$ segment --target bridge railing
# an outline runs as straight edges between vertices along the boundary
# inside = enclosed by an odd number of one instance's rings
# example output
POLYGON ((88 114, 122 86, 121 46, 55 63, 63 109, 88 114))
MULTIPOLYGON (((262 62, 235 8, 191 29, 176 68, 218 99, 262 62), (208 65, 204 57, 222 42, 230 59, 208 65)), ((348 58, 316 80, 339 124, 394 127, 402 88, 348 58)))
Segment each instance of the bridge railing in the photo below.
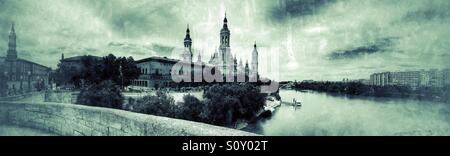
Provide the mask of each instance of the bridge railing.
POLYGON ((0 123, 4 124, 20 126, 42 130, 59 135, 70 136, 162 136, 252 136, 257 134, 250 133, 228 128, 215 126, 201 123, 156 116, 141 114, 113 109, 86 106, 70 104, 66 104, 42 102, 33 103, 21 102, 14 102, 0 101, 0 123))

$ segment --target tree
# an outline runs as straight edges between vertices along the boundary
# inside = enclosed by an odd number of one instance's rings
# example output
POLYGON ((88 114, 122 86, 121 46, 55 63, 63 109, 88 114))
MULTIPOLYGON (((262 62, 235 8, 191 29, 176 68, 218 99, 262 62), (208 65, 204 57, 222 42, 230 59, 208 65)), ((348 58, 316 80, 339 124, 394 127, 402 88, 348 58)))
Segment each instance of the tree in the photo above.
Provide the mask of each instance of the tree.
POLYGON ((205 91, 204 96, 205 99, 204 104, 205 106, 204 113, 201 114, 206 118, 205 121, 212 124, 221 125, 229 125, 235 122, 239 119, 249 120, 257 115, 257 113, 262 109, 265 104, 266 99, 267 95, 260 93, 260 89, 256 86, 252 84, 246 83, 240 84, 217 84, 210 87, 205 91))
POLYGON ((177 112, 177 108, 175 105, 175 101, 173 97, 172 97, 168 94, 162 91, 158 91, 157 90, 156 95, 153 96, 149 95, 137 100, 134 106, 133 105, 134 111, 141 113, 154 115, 159 116, 172 117, 176 117, 177 112))
POLYGON ((78 70, 77 68, 70 66, 66 65, 68 64, 59 63, 57 68, 54 74, 52 74, 52 79, 54 79, 57 86, 62 86, 70 84, 74 85, 76 87, 81 87, 81 70, 78 70))
POLYGON ((54 78, 58 85, 72 84, 79 88, 83 87, 81 82, 85 82, 86 85, 97 84, 103 81, 110 80, 121 87, 125 87, 131 85, 132 80, 136 79, 140 76, 140 71, 132 57, 127 58, 123 57, 118 58, 111 54, 100 60, 92 56, 83 56, 81 59, 81 63, 80 68, 76 68, 72 66, 61 63, 59 64, 55 74, 54 73, 54 78))
POLYGON ((119 80, 118 82, 119 82, 118 84, 122 86, 128 86, 132 84, 132 80, 138 79, 140 75, 140 71, 136 64, 135 59, 134 61, 133 57, 127 57, 129 58, 121 57, 123 58, 119 58, 118 61, 120 65, 121 73, 122 73, 121 76, 123 76, 123 80, 119 80))
POLYGON ((180 110, 179 114, 177 116, 180 118, 193 121, 199 121, 199 122, 203 121, 202 112, 204 109, 205 108, 203 103, 197 98, 196 97, 189 94, 183 97, 183 102, 181 103, 180 110))
POLYGON ((109 108, 122 109, 122 106, 124 98, 121 92, 120 87, 115 84, 112 81, 108 80, 102 82, 98 84, 92 84, 87 87, 83 88, 77 98, 77 104, 80 104, 92 106, 106 107, 109 108))
POLYGON ((101 76, 102 73, 105 72, 106 68, 102 61, 100 61, 95 58, 91 56, 83 56, 81 60, 82 64, 81 73, 81 79, 85 80, 87 84, 87 85, 96 84, 106 80, 110 80, 111 79, 106 79, 102 77, 101 76))

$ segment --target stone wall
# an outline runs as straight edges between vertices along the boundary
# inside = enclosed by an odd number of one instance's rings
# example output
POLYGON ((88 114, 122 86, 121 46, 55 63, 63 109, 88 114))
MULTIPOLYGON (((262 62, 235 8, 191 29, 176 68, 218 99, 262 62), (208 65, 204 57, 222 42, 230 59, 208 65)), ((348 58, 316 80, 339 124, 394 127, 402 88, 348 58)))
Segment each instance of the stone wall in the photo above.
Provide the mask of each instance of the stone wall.
POLYGON ((176 119, 141 114, 119 110, 103 108, 84 106, 71 104, 49 103, 42 102, 40 103, 15 102, 0 102, 0 122, 3 124, 9 124, 43 130, 59 135, 70 136, 246 136, 255 134, 227 128, 200 123, 176 119))

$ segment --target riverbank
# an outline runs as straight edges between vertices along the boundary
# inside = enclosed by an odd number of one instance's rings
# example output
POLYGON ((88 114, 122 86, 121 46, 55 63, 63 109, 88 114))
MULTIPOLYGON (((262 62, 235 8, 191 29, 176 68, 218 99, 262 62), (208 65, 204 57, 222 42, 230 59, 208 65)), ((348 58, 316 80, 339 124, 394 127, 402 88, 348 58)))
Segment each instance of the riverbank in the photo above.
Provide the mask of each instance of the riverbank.
POLYGON ((438 102, 450 103, 450 85, 442 88, 428 87, 421 87, 413 89, 409 87, 403 86, 377 86, 365 85, 361 83, 357 83, 331 82, 302 82, 300 83, 294 83, 290 89, 301 91, 308 90, 321 92, 334 94, 347 95, 367 97, 378 97, 401 98, 405 98, 419 100, 425 100, 429 101, 438 102))

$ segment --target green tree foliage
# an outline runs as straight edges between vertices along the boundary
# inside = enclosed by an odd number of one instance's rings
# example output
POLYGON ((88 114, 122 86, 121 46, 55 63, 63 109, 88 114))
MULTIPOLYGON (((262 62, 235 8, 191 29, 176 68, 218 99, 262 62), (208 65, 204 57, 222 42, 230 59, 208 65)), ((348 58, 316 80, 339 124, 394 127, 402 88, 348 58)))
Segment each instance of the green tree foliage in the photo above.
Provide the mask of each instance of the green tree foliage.
POLYGON ((68 66, 65 64, 60 63, 59 62, 58 67, 52 75, 52 79, 56 82, 56 85, 61 86, 69 84, 71 84, 77 87, 81 87, 81 71, 74 67, 68 66))
POLYGON ((136 103, 133 104, 133 111, 141 113, 154 115, 159 116, 172 117, 176 117, 177 115, 177 109, 175 105, 175 101, 173 97, 162 91, 158 91, 157 90, 156 95, 152 95, 146 96, 140 99, 136 100, 136 103))
POLYGON ((260 93, 260 89, 258 87, 248 83, 244 83, 240 84, 217 84, 210 87, 205 91, 204 96, 205 100, 204 103, 205 107, 203 115, 209 118, 205 121, 212 124, 223 125, 229 125, 235 122, 239 119, 244 119, 249 120, 256 116, 257 112, 261 110, 265 104, 266 96, 268 95, 260 93))
MULTIPOLYGON (((133 58, 131 57, 128 58, 122 57, 116 59, 113 65, 111 65, 115 71, 111 71, 111 73, 105 72, 105 74, 103 78, 105 79, 109 77, 120 86, 128 86, 132 84, 132 80, 139 78, 140 72, 139 68, 137 68, 136 64, 133 58), (113 73, 118 73, 114 76, 113 73)), ((110 55, 109 57, 113 57, 113 54, 112 56, 110 55)), ((104 61, 105 63, 106 65, 106 61, 104 61)))
POLYGON ((147 96, 136 101, 130 100, 133 109, 132 110, 136 112, 147 114, 177 118, 188 120, 195 121, 224 126, 230 126, 238 120, 250 120, 255 117, 265 104, 266 94, 262 94, 257 86, 250 84, 216 84, 205 90, 204 96, 205 100, 203 101, 189 94, 184 96, 181 103, 176 104, 173 98, 165 92, 159 91, 153 96, 147 96))
POLYGON ((119 109, 122 109, 122 106, 124 98, 121 92, 120 87, 115 84, 112 81, 108 80, 102 82, 98 84, 93 84, 87 87, 83 88, 77 98, 77 104, 81 104, 85 105, 103 107, 119 109))
POLYGON ((108 79, 103 79, 101 76, 103 72, 107 71, 108 66, 106 66, 104 65, 104 61, 100 61, 95 58, 96 57, 88 56, 84 56, 81 60, 82 66, 80 76, 81 74, 81 79, 85 80, 85 81, 88 85, 92 84, 96 84, 101 82, 105 80, 110 80, 108 79))
POLYGON ((205 107, 202 101, 201 101, 197 98, 196 97, 189 94, 183 97, 183 102, 180 104, 179 109, 179 114, 177 114, 177 117, 188 120, 195 121, 200 121, 198 122, 204 121, 205 117, 206 118, 208 117, 203 116, 202 112, 203 112, 205 107))
POLYGON ((78 87, 82 87, 80 83, 84 81, 86 85, 95 84, 99 83, 103 81, 110 80, 116 84, 125 87, 131 85, 132 80, 136 79, 140 76, 140 71, 132 57, 127 58, 123 57, 118 58, 111 54, 99 60, 95 57, 89 56, 83 56, 81 60, 81 68, 79 69, 69 66, 65 65, 61 63, 59 64, 55 74, 55 78, 54 78, 58 85, 63 85, 68 83, 73 84, 78 87))

